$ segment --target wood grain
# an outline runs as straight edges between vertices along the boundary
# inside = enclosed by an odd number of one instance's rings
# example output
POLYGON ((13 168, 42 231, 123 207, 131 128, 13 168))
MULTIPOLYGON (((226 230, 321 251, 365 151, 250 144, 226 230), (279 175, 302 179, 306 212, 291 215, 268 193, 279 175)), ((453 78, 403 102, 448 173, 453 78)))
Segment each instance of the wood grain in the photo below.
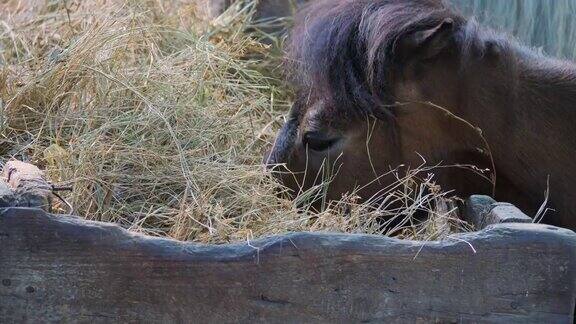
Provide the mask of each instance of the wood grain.
POLYGON ((247 243, 215 246, 181 242, 132 234, 115 225, 47 214, 37 209, 9 208, 0 211, 0 317, 7 322, 251 322, 430 322, 568 323, 572 321, 576 296, 576 234, 569 230, 538 224, 496 224, 478 232, 452 236, 448 241, 423 243, 398 240, 379 236, 319 233, 296 233, 247 243))

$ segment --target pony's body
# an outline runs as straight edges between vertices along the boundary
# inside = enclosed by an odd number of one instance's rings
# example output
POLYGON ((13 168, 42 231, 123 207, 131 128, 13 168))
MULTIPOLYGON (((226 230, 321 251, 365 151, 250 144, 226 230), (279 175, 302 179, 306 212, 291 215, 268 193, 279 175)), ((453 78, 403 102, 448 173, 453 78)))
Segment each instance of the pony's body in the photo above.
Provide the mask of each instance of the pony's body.
MULTIPOLYGON (((556 210, 547 213, 544 222, 576 229, 575 195, 570 187, 576 180, 576 163, 573 157, 576 147, 576 140, 572 134, 576 120, 576 68, 574 64, 543 57, 505 37, 465 19, 438 0, 320 1, 306 9, 296 21, 289 49, 289 57, 299 95, 289 123, 284 127, 270 156, 269 163, 286 163, 290 170, 312 174, 320 169, 323 159, 336 160, 340 171, 327 191, 329 199, 337 199, 344 193, 362 186, 361 196, 366 199, 378 193, 383 181, 376 183, 373 179, 399 164, 417 165, 423 155, 430 164, 459 165, 475 165, 481 168, 496 168, 496 198, 516 203, 533 216, 545 200, 545 192, 549 188, 549 208, 556 210), (479 127, 491 149, 489 153, 483 140, 470 124, 479 127), (444 108, 457 117, 446 115, 444 108)), ((461 195, 491 192, 492 183, 463 168, 443 168, 438 171, 439 183, 446 189, 454 189, 461 195)), ((297 185, 312 186, 317 180, 302 178, 297 185)), ((288 186, 298 187, 286 179, 288 186)))
MULTIPOLYGON (((516 68, 496 78, 493 86, 515 85, 508 94, 492 93, 492 102, 481 102, 484 100, 473 95, 467 106, 462 108, 462 116, 470 120, 481 128, 492 148, 498 174, 496 198, 516 203, 527 212, 534 215, 545 199, 545 192, 549 190, 549 202, 546 207, 553 208, 543 220, 549 223, 576 229, 576 193, 571 188, 576 181, 576 138, 573 133, 576 128, 576 68, 572 63, 562 62, 525 52, 523 48, 511 46, 510 65, 516 68), (473 110, 481 108, 478 113, 473 110)), ((475 84, 486 87, 490 80, 479 80, 473 83, 469 82, 469 87, 475 84)))

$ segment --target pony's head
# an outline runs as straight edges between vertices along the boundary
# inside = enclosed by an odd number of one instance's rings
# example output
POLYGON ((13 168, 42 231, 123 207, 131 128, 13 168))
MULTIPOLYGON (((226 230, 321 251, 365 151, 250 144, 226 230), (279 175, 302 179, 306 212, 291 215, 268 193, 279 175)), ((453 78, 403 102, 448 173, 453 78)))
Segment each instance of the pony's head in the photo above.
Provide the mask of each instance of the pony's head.
POLYGON ((421 156, 438 162, 449 156, 467 156, 469 142, 476 140, 462 124, 449 118, 422 102, 430 102, 454 111, 461 105, 464 94, 463 79, 477 71, 473 66, 488 63, 496 66, 498 62, 489 56, 498 54, 498 44, 491 41, 481 41, 474 22, 469 22, 442 1, 434 0, 330 0, 314 3, 304 9, 296 18, 294 28, 289 41, 286 63, 288 72, 298 94, 287 122, 279 133, 266 161, 269 166, 284 165, 289 171, 278 169, 285 184, 296 191, 306 189, 330 177, 327 199, 340 199, 342 194, 357 189, 360 196, 365 199, 377 194, 394 180, 389 171, 401 164, 414 166, 421 163, 421 156))

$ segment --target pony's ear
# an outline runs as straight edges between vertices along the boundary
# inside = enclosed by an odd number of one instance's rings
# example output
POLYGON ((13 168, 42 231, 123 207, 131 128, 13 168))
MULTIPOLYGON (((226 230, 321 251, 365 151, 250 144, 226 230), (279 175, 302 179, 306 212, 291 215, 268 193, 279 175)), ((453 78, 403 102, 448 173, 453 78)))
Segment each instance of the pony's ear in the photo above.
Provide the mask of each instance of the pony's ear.
POLYGON ((396 45, 396 52, 402 59, 429 59, 438 55, 450 45, 454 32, 454 21, 450 18, 445 18, 443 21, 434 27, 409 33, 405 36, 401 37, 396 45))

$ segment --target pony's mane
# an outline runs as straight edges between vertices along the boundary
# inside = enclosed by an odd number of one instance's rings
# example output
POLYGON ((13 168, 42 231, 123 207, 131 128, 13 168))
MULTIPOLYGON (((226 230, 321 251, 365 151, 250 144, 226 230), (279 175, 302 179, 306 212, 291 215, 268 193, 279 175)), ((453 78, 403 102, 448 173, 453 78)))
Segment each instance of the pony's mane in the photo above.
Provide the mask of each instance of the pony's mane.
POLYGON ((287 63, 292 82, 303 91, 313 89, 329 96, 333 106, 365 113, 376 114, 375 108, 392 102, 388 83, 392 68, 400 58, 395 55, 395 47, 399 38, 414 31, 435 26, 448 18, 452 19, 457 33, 455 40, 461 48, 477 47, 476 36, 478 31, 477 24, 469 22, 442 0, 321 0, 312 3, 301 11, 297 16, 287 49, 287 63))

